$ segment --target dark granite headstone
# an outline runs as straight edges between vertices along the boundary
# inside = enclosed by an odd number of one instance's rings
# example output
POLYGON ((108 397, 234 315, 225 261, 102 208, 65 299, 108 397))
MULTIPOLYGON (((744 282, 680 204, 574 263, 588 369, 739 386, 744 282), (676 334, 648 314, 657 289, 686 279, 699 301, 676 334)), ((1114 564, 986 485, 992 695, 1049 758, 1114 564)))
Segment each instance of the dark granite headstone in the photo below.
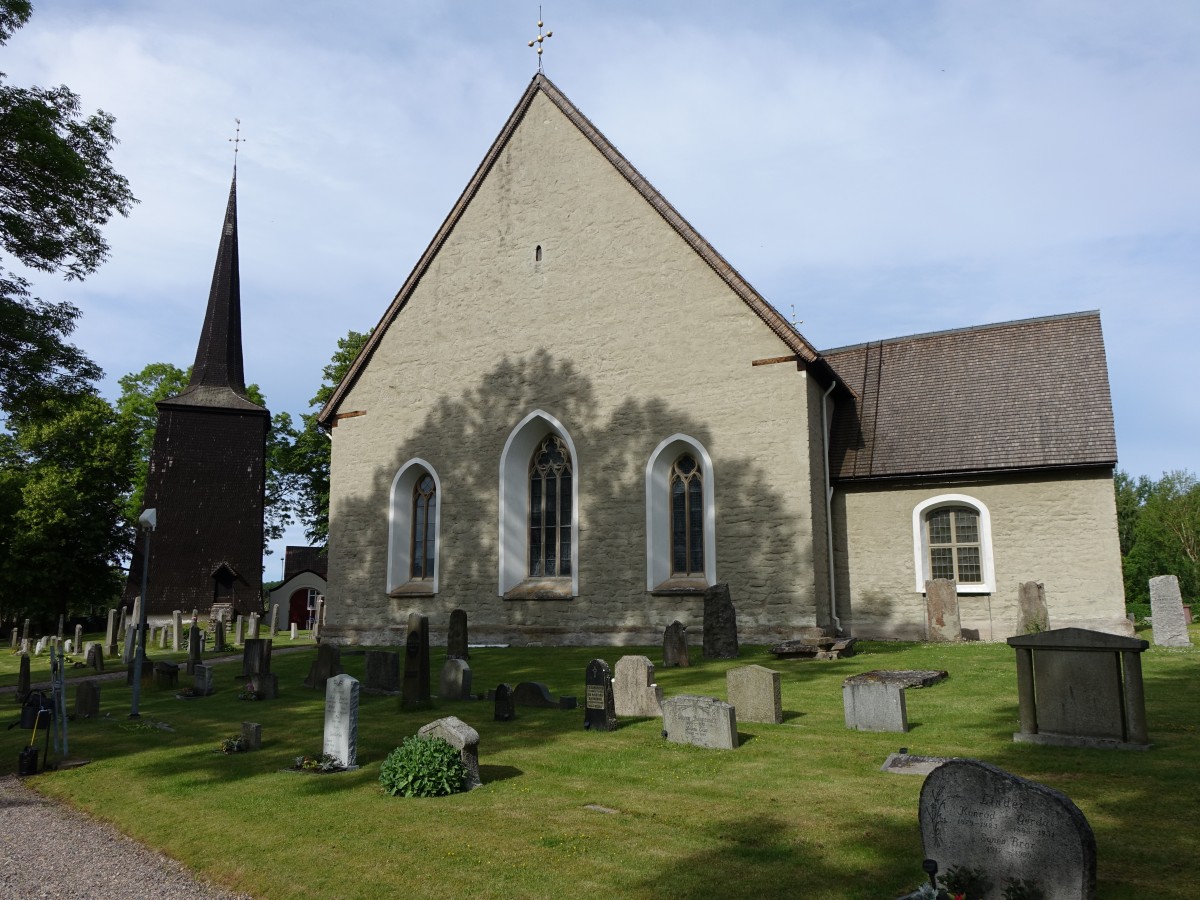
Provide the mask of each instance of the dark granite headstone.
POLYGON ((244 750, 249 751, 257 750, 261 749, 262 737, 262 727, 260 723, 247 722, 243 722, 242 725, 241 735, 244 743, 244 750))
POLYGON ((24 703, 31 690, 30 657, 28 653, 22 653, 19 664, 19 672, 16 693, 16 700, 18 704, 24 703))
POLYGON ((585 681, 585 713, 584 728, 604 731, 616 730, 617 721, 612 681, 612 672, 610 666, 603 659, 594 659, 587 665, 585 681))
POLYGON ((538 708, 559 708, 559 703, 551 695, 546 685, 539 682, 521 682, 516 687, 513 693, 514 703, 519 706, 538 708))
POLYGON ((447 643, 447 654, 448 658, 469 659, 467 615, 463 609, 454 609, 450 615, 447 643))
POLYGON ((154 683, 156 688, 166 688, 173 689, 178 687, 178 675, 179 665, 163 661, 153 664, 154 678, 154 683))
POLYGON ((969 759, 952 759, 936 767, 925 780, 920 793, 919 818, 925 857, 936 861, 941 872, 955 865, 982 870, 993 883, 984 900, 999 900, 1007 883, 1022 880, 1033 882, 1046 898, 1057 900, 1094 900, 1096 889, 1096 845, 1092 829, 1080 809, 1061 792, 1011 774, 986 763, 969 759))
POLYGON ((98 672, 104 671, 104 656, 102 644, 92 643, 87 650, 86 662, 87 666, 98 672))
POLYGON ((194 674, 196 666, 202 663, 202 653, 201 632, 197 624, 194 621, 189 630, 188 655, 186 666, 186 671, 189 675, 194 674))
POLYGON ((225 652, 227 648, 225 627, 223 622, 218 621, 215 625, 214 629, 213 652, 218 653, 225 652))
POLYGON ((686 627, 680 622, 675 620, 664 630, 663 651, 663 667, 690 667, 690 660, 687 642, 686 627))
POLYGON ((511 721, 515 719, 515 706, 512 689, 508 684, 500 683, 494 693, 494 721, 511 721))
POLYGON ((730 597, 728 583, 719 583, 708 588, 704 595, 703 658, 712 659, 734 659, 738 657, 738 642, 736 622, 736 613, 730 597))
POLYGON ((367 650, 365 654, 365 681, 362 691, 372 694, 397 694, 400 688, 399 654, 395 652, 367 650))
POLYGON ((243 645, 243 677, 249 677, 256 674, 264 674, 270 672, 270 667, 272 647, 271 639, 255 638, 248 638, 243 645))
POLYGON ((402 705, 406 708, 426 708, 431 702, 429 628, 428 618, 417 613, 411 613, 408 618, 408 627, 405 654, 404 679, 402 689, 402 705))
POLYGON ((317 648, 316 658, 310 668, 309 674, 303 685, 313 689, 324 691, 329 678, 342 673, 342 668, 340 660, 340 649, 337 645, 325 644, 320 644, 317 648))
POLYGON ((100 686, 96 681, 85 680, 77 683, 76 688, 75 717, 79 719, 99 716, 100 706, 100 686))
POLYGON ((249 688, 255 692, 259 700, 273 700, 278 698, 278 680, 276 674, 268 672, 258 672, 249 676, 249 688))

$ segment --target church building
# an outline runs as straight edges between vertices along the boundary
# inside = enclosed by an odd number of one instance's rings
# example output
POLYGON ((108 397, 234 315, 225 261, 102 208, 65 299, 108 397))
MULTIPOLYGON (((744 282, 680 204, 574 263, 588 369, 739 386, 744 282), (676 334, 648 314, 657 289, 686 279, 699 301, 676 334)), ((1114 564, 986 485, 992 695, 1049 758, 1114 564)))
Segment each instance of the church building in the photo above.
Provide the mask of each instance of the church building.
MULTIPOLYGON (((264 526, 265 446, 271 414, 247 397, 242 354, 236 192, 236 175, 230 189, 205 316, 189 384, 180 394, 158 402, 158 421, 147 476, 145 507, 157 509, 157 529, 151 534, 147 595, 147 615, 160 617, 181 609, 189 616, 194 608, 206 615, 216 607, 247 614, 261 609, 264 526)), ((143 564, 143 541, 137 540, 122 605, 130 609, 139 594, 143 564)))
POLYGON ((1043 581, 1050 622, 1126 633, 1113 486, 1116 447, 1099 315, 1087 312, 820 350, 783 318, 676 210, 554 85, 539 72, 319 417, 332 439, 329 562, 325 638, 338 643, 396 644, 412 610, 429 616, 436 636, 456 607, 468 612, 472 640, 521 644, 655 644, 673 619, 701 634, 704 591, 715 583, 728 583, 742 642, 762 643, 820 634, 915 639, 925 638, 925 581, 944 577, 956 580, 965 633, 996 641, 1016 632, 1018 584, 1043 581))

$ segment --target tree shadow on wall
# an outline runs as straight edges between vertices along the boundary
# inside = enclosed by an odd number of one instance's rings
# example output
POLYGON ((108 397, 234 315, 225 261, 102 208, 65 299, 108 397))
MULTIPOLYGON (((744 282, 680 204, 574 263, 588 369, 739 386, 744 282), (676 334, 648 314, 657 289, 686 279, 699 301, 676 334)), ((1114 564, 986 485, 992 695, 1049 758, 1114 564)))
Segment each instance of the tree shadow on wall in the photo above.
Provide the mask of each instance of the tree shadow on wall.
MULTIPOLYGON (((505 604, 497 596, 499 553, 497 489, 500 459, 508 437, 526 415, 540 409, 557 419, 569 433, 576 448, 579 485, 579 574, 581 595, 598 599, 588 582, 627 585, 616 606, 636 610, 610 625, 639 623, 657 600, 646 594, 645 467, 656 446, 668 436, 683 432, 701 443, 714 459, 718 580, 729 582, 739 614, 753 614, 765 620, 790 613, 788 595, 773 596, 771 584, 775 570, 811 576, 811 544, 802 547, 800 530, 782 495, 771 487, 779 479, 746 448, 716 446, 708 426, 662 398, 628 399, 603 418, 592 380, 573 363, 541 350, 520 358, 506 358, 458 397, 443 395, 419 423, 405 420, 403 388, 367 415, 398 417, 396 432, 411 435, 399 441, 387 461, 376 467, 368 485, 351 485, 353 495, 336 503, 332 516, 355 527, 332 529, 333 565, 353 567, 370 579, 369 591, 383 593, 388 553, 388 512, 392 483, 400 467, 414 459, 426 460, 440 477, 439 597, 394 600, 397 625, 408 604, 430 615, 435 634, 446 627, 444 619, 460 597, 487 594, 496 600, 497 610, 485 623, 501 627, 522 622, 521 603, 505 604)), ((333 598, 334 604, 347 606, 344 621, 355 622, 354 597, 333 598)), ((353 418, 341 427, 356 427, 353 418)), ((674 599, 661 606, 676 607, 674 599)))

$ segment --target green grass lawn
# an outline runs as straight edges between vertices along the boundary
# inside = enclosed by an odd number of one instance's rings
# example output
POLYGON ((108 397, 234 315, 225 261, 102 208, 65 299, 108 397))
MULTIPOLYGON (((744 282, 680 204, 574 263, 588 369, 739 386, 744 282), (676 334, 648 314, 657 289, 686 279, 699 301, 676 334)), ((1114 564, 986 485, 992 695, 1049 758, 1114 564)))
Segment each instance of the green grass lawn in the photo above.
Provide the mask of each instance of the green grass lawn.
MULTIPOLYGON (((923 880, 917 812, 921 778, 879 772, 886 755, 904 745, 917 754, 976 757, 1063 791, 1083 809, 1097 835, 1100 898, 1193 897, 1200 796, 1197 788, 1200 650, 1151 649, 1143 655, 1151 751, 1125 752, 1013 744, 1017 718, 1014 653, 1004 644, 932 645, 867 642, 855 658, 839 661, 777 661, 762 648, 744 647, 739 661, 699 661, 689 669, 656 670, 665 694, 725 695, 725 671, 756 662, 782 671, 785 720, 781 725, 739 723, 742 747, 727 753, 665 743, 660 720, 630 720, 613 733, 584 732, 582 711, 519 709, 516 722, 495 723, 488 702, 442 703, 433 711, 400 712, 396 698, 362 696, 359 720, 359 771, 325 777, 285 773, 294 756, 321 750, 324 694, 302 688, 313 651, 274 657, 282 696, 273 702, 238 701, 238 663, 218 666, 216 696, 187 702, 150 690, 142 699, 143 720, 168 722, 174 732, 128 730, 129 690, 122 684, 102 685, 102 719, 70 723, 70 756, 92 759, 91 765, 30 778, 37 790, 68 801, 224 885, 262 897, 715 897, 894 898, 923 880), (479 730, 482 789, 437 800, 385 797, 377 785, 379 764, 387 753, 429 720, 452 713, 479 730), (844 727, 840 683, 847 675, 878 668, 945 668, 951 677, 935 687, 907 692, 909 735, 854 733, 844 727), (263 725, 263 750, 233 755, 214 752, 219 739, 237 734, 244 719, 263 725)), ((626 652, 661 658, 661 648, 473 649, 474 690, 525 680, 545 681, 552 693, 582 695, 585 664, 597 655, 614 664, 626 652)), ((25 731, 0 731, 0 772, 13 772, 25 731)), ((347 672, 363 677, 363 656, 344 656, 347 672)), ((444 657, 435 649, 433 683, 444 657)))

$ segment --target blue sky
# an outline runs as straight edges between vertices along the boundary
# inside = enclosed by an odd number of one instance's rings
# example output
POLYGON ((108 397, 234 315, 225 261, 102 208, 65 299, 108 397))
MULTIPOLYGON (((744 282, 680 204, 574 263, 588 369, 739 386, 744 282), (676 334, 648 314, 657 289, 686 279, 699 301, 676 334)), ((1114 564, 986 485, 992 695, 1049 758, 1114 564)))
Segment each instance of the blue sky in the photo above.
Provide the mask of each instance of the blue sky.
MULTIPOLYGON (((741 273, 818 347, 1085 309, 1102 311, 1122 469, 1153 476, 1177 467, 1200 471, 1200 405, 1194 385, 1200 278, 1200 3, 1093 0, 1028 2, 678 2, 544 2, 546 74, 741 273)), ((464 186, 536 69, 537 5, 504 0, 346 5, 334 15, 324 3, 45 0, 0 54, 0 67, 14 84, 68 84, 87 109, 103 108, 117 116, 115 161, 141 201, 130 218, 110 224, 111 261, 82 285, 35 279, 46 299, 70 299, 85 313, 75 339, 105 369, 110 397, 119 376, 159 360, 187 366, 195 353, 230 175, 234 117, 243 121, 238 183, 246 370, 275 411, 304 412, 339 336, 377 321, 464 186)), ((268 559, 267 577, 278 576, 279 554, 268 559)))

